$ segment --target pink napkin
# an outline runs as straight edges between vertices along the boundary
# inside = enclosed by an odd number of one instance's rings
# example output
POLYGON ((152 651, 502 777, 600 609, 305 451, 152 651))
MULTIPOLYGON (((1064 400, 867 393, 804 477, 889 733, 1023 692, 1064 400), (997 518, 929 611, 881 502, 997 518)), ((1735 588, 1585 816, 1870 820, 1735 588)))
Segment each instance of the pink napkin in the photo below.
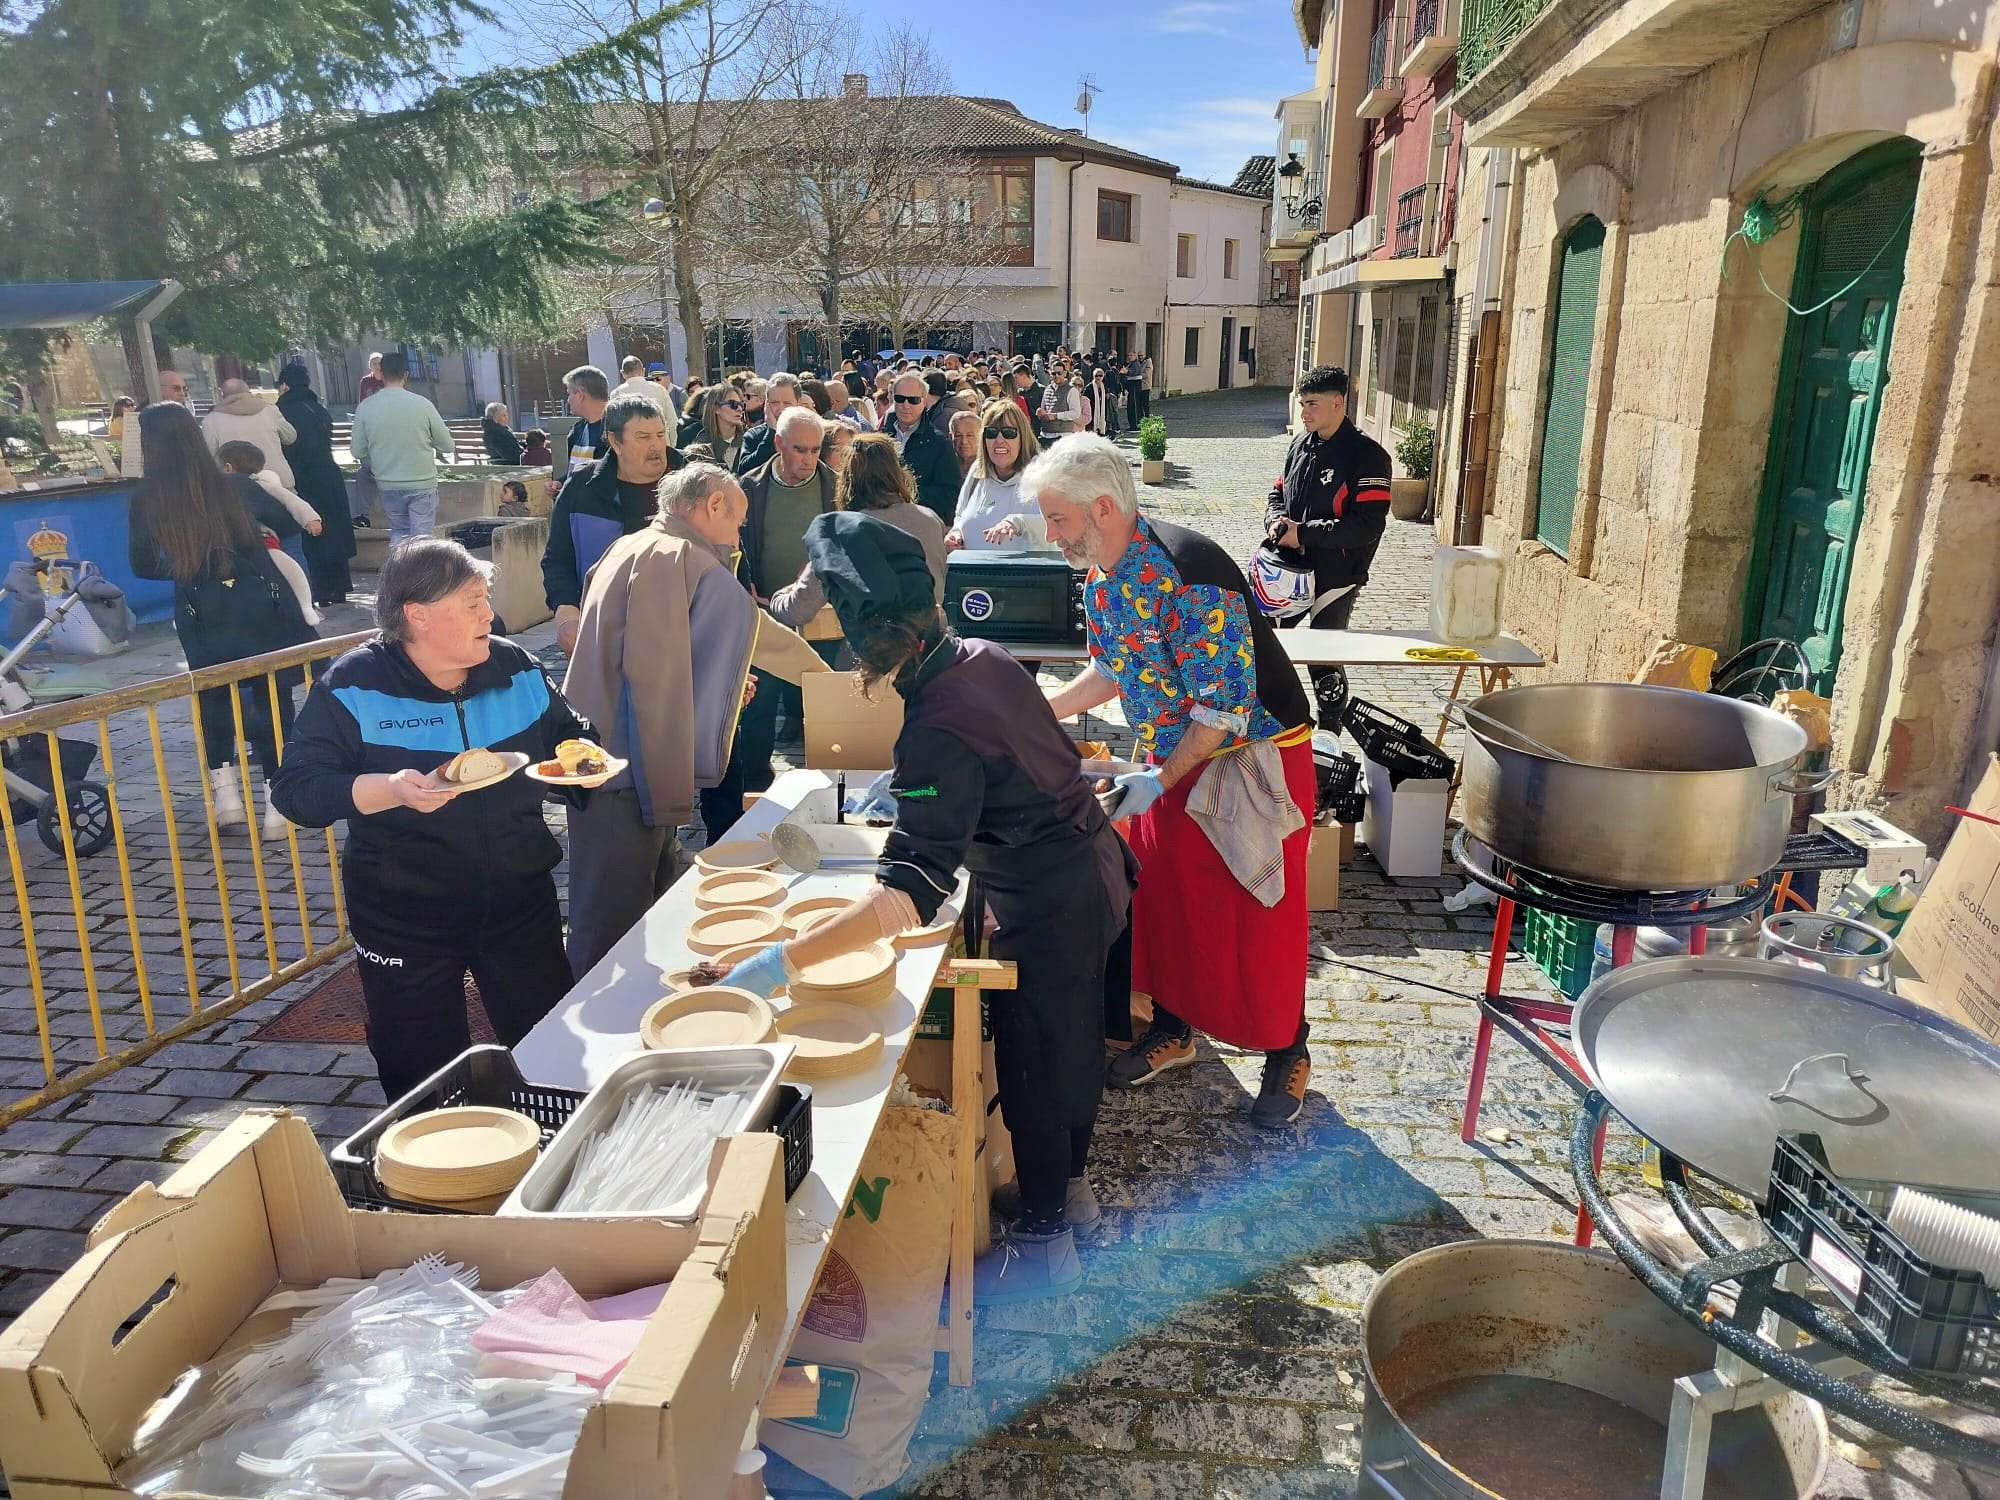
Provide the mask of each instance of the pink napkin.
POLYGON ((475 1348, 535 1367, 574 1375, 599 1390, 610 1383, 628 1362, 647 1323, 668 1288, 663 1283, 591 1302, 582 1298, 558 1271, 549 1271, 475 1331, 470 1339, 475 1348))

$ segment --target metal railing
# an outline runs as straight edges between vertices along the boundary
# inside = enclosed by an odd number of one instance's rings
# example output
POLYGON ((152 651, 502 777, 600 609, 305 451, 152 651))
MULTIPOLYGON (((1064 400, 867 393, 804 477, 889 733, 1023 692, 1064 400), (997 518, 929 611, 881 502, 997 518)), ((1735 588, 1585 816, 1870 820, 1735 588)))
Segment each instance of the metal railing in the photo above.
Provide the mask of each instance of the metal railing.
POLYGON ((1425 39, 1439 34, 1443 10, 1442 0, 1414 0, 1411 13, 1410 41, 1413 46, 1425 39))
POLYGON ((1393 79, 1395 60, 1393 45, 1394 17, 1388 16, 1379 21, 1371 38, 1368 63, 1367 88, 1371 92, 1384 86, 1386 81, 1393 79))
POLYGON ((253 788, 245 704, 281 754, 288 715, 279 701, 292 690, 279 674, 298 671, 309 689, 314 665, 375 638, 363 631, 0 717, 0 739, 17 765, 39 758, 23 752, 39 738, 46 751, 52 849, 27 843, 38 809, 14 819, 33 788, 19 775, 9 777, 10 808, 0 808, 0 822, 16 909, 13 922, 0 910, 0 962, 26 969, 42 1084, 33 1087, 34 1060, 12 1052, 15 1085, 32 1091, 0 1103, 2 1126, 226 1017, 351 948, 334 832, 285 826, 282 835, 264 833, 253 788), (225 700, 233 750, 225 759, 243 799, 244 826, 221 822, 210 768, 209 729, 221 715, 225 700), (98 757, 101 781, 81 779, 64 766, 62 746, 72 749, 72 765, 98 757), (254 891, 257 931, 238 940, 238 909, 254 891), (90 738, 63 739, 60 730, 89 725, 90 738), (179 961, 155 962, 177 945, 179 961))
POLYGON ((1459 77, 1461 85, 1484 70, 1512 40, 1549 7, 1553 0, 1463 0, 1460 24, 1459 77))
POLYGON ((1397 197, 1392 258, 1416 257, 1425 253, 1427 240, 1426 225, 1436 184, 1426 183, 1403 193, 1397 197))

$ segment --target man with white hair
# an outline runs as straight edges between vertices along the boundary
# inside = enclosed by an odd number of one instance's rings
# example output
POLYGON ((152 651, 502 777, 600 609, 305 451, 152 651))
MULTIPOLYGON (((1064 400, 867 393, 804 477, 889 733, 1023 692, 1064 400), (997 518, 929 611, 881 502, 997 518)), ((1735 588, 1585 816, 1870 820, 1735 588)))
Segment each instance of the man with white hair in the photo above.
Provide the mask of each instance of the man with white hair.
POLYGON ((283 487, 294 488, 295 478, 283 451, 284 445, 296 441, 297 433, 273 403, 251 389, 243 379, 233 378, 222 381, 214 407, 201 421, 202 434, 211 453, 217 453, 225 443, 236 441, 251 443, 264 457, 264 468, 275 473, 283 487))
MULTIPOLYGON (((735 579, 740 533, 750 506, 741 483, 717 465, 696 461, 657 480, 657 513, 640 529, 612 541, 589 573, 563 693, 598 730, 603 747, 631 764, 570 813, 569 962, 579 980, 636 923, 681 872, 677 828, 692 818, 696 790, 720 783, 728 766, 742 708, 743 684, 753 665, 788 683, 825 666, 805 641, 763 613, 735 579)), ((661 423, 657 403, 645 401, 652 423, 661 423)))
POLYGON ((1149 769, 1118 778, 1131 847, 1143 870, 1133 909, 1133 988, 1154 997, 1153 1025, 1109 1066, 1108 1083, 1135 1088, 1194 1061, 1193 1029, 1267 1055, 1251 1119, 1267 1129, 1289 1125, 1302 1110, 1309 1071, 1304 1004, 1308 928, 1306 858, 1314 800, 1310 709, 1299 678, 1264 616, 1248 606, 1249 587, 1236 563, 1208 537, 1140 515, 1126 455, 1108 440, 1088 432, 1069 437, 1031 462, 1022 476, 1021 497, 1040 506, 1049 535, 1074 565, 1087 565, 1088 668, 1050 697, 1059 720, 1118 698, 1149 769))
POLYGON ((923 418, 932 397, 924 377, 913 370, 896 377, 890 411, 880 430, 896 439, 905 466, 916 481, 919 502, 937 514, 947 527, 953 525, 962 474, 948 434, 923 418))

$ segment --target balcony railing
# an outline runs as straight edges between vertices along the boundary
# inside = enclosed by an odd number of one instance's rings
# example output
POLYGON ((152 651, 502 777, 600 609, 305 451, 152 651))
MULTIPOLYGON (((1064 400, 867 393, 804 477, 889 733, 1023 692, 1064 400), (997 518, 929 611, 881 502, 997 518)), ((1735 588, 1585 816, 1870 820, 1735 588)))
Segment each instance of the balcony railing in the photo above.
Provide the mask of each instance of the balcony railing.
POLYGON ((1459 53, 1461 83, 1477 75, 1517 36, 1549 6, 1552 0, 1462 0, 1461 39, 1459 53))
POLYGON ((1384 16, 1372 34, 1369 54, 1366 91, 1355 113, 1362 119, 1381 118, 1392 112, 1402 97, 1404 84, 1397 71, 1398 57, 1397 38, 1401 25, 1400 17, 1384 16))
POLYGON ((1392 258, 1416 257, 1425 254, 1428 247, 1426 229, 1436 185, 1427 183, 1403 193, 1397 199, 1392 258))
POLYGON ((1443 8, 1441 0, 1415 0, 1411 13, 1410 42, 1413 47, 1427 38, 1438 35, 1443 8))
POLYGON ((1385 17, 1378 24, 1371 39, 1368 65, 1367 88, 1371 91, 1381 88, 1386 80, 1393 77, 1393 60, 1391 53, 1393 18, 1385 17))

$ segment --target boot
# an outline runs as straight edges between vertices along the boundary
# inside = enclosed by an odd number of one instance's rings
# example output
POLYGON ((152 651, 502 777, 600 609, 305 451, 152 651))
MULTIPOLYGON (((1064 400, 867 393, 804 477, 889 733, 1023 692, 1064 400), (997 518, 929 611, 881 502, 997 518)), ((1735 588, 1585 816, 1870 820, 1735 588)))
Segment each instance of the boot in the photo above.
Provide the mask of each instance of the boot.
POLYGON ((265 790, 265 810, 261 824, 261 833, 263 838, 268 840, 275 839, 282 840, 290 826, 289 822, 276 807, 267 783, 265 790))
POLYGON ((210 778, 217 827, 228 827, 246 824, 247 819, 242 789, 236 768, 232 766, 211 768, 210 778))
POLYGON ((1031 1232, 1016 1224, 1002 1227, 996 1248, 974 1260, 974 1304, 987 1306, 1061 1296, 1080 1287, 1084 1279, 1071 1228, 1067 1223, 1052 1231, 1031 1232))
MULTIPOLYGON (((1065 1208, 1065 1217, 1074 1228, 1090 1228, 1096 1224, 1100 1216, 1100 1206, 1086 1177, 1076 1177, 1069 1180, 1065 1208)), ((992 1195, 992 1211, 998 1219, 1012 1219, 1021 1213, 1020 1187, 1017 1181, 1004 1184, 992 1195)))

